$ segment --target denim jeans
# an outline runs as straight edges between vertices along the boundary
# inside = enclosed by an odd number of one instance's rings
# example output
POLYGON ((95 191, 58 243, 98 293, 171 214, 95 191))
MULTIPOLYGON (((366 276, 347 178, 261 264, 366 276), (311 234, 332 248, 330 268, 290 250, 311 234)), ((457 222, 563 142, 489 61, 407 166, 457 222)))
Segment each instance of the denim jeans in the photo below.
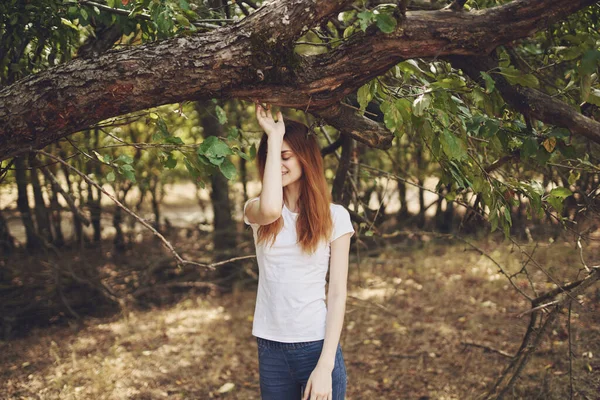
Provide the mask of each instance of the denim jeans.
MULTIPOLYGON (((306 342, 286 343, 257 338, 261 396, 262 400, 300 400, 310 375, 316 366, 322 351, 324 340, 306 342)), ((332 376, 332 400, 344 400, 346 391, 347 375, 341 345, 338 344, 332 376)))

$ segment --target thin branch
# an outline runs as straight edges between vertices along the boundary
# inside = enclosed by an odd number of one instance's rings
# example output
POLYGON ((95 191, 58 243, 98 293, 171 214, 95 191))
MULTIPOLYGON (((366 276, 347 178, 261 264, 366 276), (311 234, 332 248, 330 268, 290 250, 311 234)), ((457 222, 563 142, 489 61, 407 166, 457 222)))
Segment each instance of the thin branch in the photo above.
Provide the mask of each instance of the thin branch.
POLYGON ((507 358, 513 358, 514 356, 505 351, 496 349, 488 346, 472 342, 467 342, 461 341, 460 343, 465 346, 470 346, 484 349, 486 352, 490 352, 495 353, 507 358))

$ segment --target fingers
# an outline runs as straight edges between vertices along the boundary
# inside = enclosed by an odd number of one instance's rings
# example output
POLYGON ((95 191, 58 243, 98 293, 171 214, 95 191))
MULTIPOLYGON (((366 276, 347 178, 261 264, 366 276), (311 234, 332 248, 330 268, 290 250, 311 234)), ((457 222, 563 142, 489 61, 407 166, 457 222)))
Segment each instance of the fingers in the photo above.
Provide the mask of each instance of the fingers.
POLYGON ((309 379, 305 388, 304 394, 302 400, 308 400, 308 398, 310 394, 312 385, 312 381, 309 379))

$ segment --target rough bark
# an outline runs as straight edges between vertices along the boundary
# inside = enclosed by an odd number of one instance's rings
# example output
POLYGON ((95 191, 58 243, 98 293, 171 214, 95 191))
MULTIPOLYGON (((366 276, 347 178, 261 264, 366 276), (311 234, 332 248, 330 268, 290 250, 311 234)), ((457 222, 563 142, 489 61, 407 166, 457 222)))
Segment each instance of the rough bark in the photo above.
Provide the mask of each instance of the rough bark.
MULTIPOLYGON (((237 24, 194 36, 179 37, 116 51, 110 51, 94 60, 78 59, 29 77, 0 90, 0 161, 32 148, 41 148, 71 133, 82 130, 104 119, 164 104, 217 97, 226 98, 259 99, 282 106, 293 107, 321 114, 334 127, 349 121, 341 116, 349 114, 352 124, 361 124, 367 128, 365 132, 352 129, 347 132, 354 138, 370 146, 389 148, 392 136, 387 130, 363 117, 341 111, 338 104, 343 97, 353 92, 368 80, 383 73, 400 61, 407 58, 487 54, 497 46, 532 34, 584 7, 596 3, 596 0, 517 0, 503 6, 472 12, 457 12, 449 10, 408 12, 394 33, 384 34, 373 29, 357 34, 328 53, 304 58, 294 53, 291 43, 311 27, 343 10, 351 0, 312 1, 308 0, 282 0, 268 3, 237 24)), ((577 134, 586 131, 586 127, 565 126, 577 134)), ((573 122, 582 125, 587 121, 582 117, 573 122)))
POLYGON ((354 149, 354 140, 347 134, 340 135, 342 151, 332 188, 332 197, 334 201, 339 204, 342 204, 347 207, 350 201, 350 192, 346 187, 348 182, 346 178, 349 173, 354 149))

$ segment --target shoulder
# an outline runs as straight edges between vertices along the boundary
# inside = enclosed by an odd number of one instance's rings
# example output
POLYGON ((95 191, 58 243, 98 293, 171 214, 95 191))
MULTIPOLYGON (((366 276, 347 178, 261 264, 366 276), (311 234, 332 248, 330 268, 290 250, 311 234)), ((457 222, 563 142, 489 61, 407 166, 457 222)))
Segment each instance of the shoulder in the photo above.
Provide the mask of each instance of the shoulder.
POLYGON ((351 220, 351 217, 349 212, 347 209, 344 205, 334 203, 330 203, 331 218, 335 225, 337 223, 342 223, 342 221, 346 222, 351 220))
POLYGON ((330 203, 330 209, 332 216, 339 214, 348 214, 349 216, 349 213, 345 206, 341 205, 342 204, 330 203))

